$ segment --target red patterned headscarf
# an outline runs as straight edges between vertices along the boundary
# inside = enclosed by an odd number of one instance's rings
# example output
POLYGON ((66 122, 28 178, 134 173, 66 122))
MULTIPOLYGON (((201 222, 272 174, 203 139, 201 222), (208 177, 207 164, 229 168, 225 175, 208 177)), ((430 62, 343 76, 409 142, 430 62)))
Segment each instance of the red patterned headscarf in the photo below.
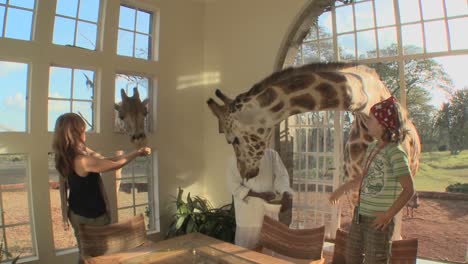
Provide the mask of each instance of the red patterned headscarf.
POLYGON ((378 103, 371 107, 370 113, 373 114, 380 124, 392 132, 397 132, 400 126, 396 104, 397 102, 395 97, 392 96, 387 99, 378 103))

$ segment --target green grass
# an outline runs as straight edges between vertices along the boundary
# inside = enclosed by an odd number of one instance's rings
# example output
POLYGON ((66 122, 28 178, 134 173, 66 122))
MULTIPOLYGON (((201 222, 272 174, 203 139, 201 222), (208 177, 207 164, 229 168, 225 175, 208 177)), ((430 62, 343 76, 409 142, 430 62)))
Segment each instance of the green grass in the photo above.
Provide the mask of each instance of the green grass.
POLYGON ((442 152, 424 152, 421 158, 419 170, 415 177, 415 187, 417 191, 444 191, 447 186, 458 182, 463 183, 468 183, 468 151, 463 151, 457 155, 452 155, 447 151, 442 152))

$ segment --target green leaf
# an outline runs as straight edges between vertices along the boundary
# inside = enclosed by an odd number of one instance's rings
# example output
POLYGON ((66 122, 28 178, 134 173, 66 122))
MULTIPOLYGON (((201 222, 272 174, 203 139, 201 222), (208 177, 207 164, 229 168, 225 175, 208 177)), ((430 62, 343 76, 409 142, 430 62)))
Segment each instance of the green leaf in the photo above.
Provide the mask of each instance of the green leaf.
POLYGON ((196 226, 195 222, 193 221, 195 220, 189 219, 187 224, 186 233, 190 233, 194 232, 194 230, 196 226))
POLYGON ((177 221, 176 228, 178 230, 182 227, 186 219, 186 216, 183 216, 183 215, 179 217, 177 221))

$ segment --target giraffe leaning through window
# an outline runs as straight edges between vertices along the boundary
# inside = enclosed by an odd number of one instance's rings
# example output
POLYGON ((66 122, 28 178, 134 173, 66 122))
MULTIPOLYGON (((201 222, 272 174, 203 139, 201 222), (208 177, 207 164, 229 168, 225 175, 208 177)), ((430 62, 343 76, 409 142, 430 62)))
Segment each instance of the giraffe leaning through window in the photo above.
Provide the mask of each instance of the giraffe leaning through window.
POLYGON ((115 124, 116 128, 120 131, 122 131, 128 134, 132 143, 137 146, 142 146, 146 143, 145 122, 145 118, 148 112, 148 99, 141 101, 139 95, 137 87, 134 87, 133 92, 133 96, 129 97, 123 89, 121 89, 121 96, 122 100, 120 103, 116 103, 114 107, 116 111, 115 124))
MULTIPOLYGON (((370 108, 376 103, 388 98, 391 94, 374 70, 366 66, 349 63, 314 63, 295 68, 291 67, 274 73, 255 85, 248 91, 239 95, 234 99, 230 99, 217 89, 215 95, 225 103, 221 105, 211 98, 207 102, 210 109, 219 120, 228 144, 232 144, 237 160, 237 166, 242 177, 248 179, 255 177, 258 173, 259 162, 262 157, 268 141, 271 137, 273 127, 289 116, 305 112, 326 110, 345 111, 352 111, 355 117, 345 149, 345 171, 344 180, 354 179, 362 174, 362 163, 367 148, 373 139, 368 133, 366 125, 370 108)), ((418 133, 413 123, 407 118, 405 113, 404 123, 410 133, 402 144, 408 156, 413 178, 418 168, 421 149, 418 133)))

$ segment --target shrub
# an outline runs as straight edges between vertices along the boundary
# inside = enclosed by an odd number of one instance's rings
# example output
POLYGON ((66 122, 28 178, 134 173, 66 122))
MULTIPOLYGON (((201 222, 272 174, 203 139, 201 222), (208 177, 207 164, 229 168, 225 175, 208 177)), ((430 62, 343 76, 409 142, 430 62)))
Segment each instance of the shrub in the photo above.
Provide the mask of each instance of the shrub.
POLYGON ((224 205, 218 208, 214 208, 209 201, 204 198, 197 196, 191 198, 189 193, 187 194, 186 201, 181 200, 183 191, 180 187, 179 190, 178 195, 175 201, 176 205, 176 211, 173 221, 165 237, 168 238, 194 232, 198 232, 224 241, 234 243, 236 225, 234 207, 233 203, 224 205))
POLYGON ((468 183, 455 183, 450 185, 446 188, 446 192, 459 193, 464 193, 468 194, 468 183))

